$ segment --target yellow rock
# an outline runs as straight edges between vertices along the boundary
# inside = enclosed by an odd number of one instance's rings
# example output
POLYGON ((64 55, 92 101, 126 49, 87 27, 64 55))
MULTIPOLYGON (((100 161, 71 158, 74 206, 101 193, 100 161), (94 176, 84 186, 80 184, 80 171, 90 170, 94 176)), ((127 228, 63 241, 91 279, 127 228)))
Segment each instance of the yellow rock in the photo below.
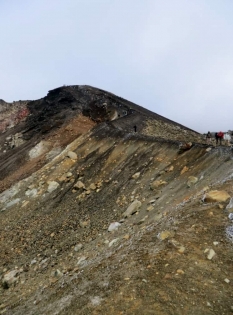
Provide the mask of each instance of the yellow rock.
POLYGON ((176 272, 179 274, 184 274, 184 271, 182 269, 178 269, 176 272))
POLYGON ((155 208, 151 205, 147 207, 147 211, 151 211, 155 208))
POLYGON ((224 202, 228 201, 231 197, 226 191, 222 191, 215 190, 211 191, 210 191, 205 195, 204 200, 206 202, 224 202))
POLYGON ((172 231, 164 230, 166 231, 162 231, 159 235, 159 238, 162 240, 164 240, 168 238, 174 237, 174 234, 176 234, 172 231))
POLYGON ((174 170, 174 166, 169 166, 171 167, 167 170, 170 172, 172 172, 174 170))
POLYGON ((160 180, 156 180, 152 182, 150 186, 150 187, 152 190, 156 189, 161 186, 164 185, 168 184, 167 183, 166 181, 160 180))
POLYGON ((183 174, 189 170, 190 169, 186 166, 185 165, 183 169, 182 169, 180 174, 182 175, 183 174))

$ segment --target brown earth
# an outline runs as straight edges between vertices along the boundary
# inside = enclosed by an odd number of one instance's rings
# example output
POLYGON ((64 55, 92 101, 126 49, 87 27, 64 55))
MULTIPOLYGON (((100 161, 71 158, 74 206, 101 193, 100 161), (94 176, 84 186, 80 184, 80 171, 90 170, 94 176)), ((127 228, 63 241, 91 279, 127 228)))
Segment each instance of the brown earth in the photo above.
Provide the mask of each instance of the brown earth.
POLYGON ((0 194, 0 242, 0 271, 2 286, 0 290, 0 314, 195 314, 229 314, 233 313, 232 292, 232 262, 233 256, 231 235, 227 229, 232 225, 228 215, 231 209, 226 207, 230 201, 206 203, 203 198, 206 192, 214 190, 225 191, 233 197, 233 158, 231 148, 222 146, 208 150, 200 135, 189 129, 159 116, 106 92, 89 87, 67 87, 52 91, 47 96, 60 120, 59 126, 53 124, 55 118, 39 107, 47 106, 46 98, 28 104, 32 114, 4 133, 0 139, 4 143, 9 135, 26 130, 23 144, 11 149, 7 145, 7 152, 1 155, 0 169, 11 170, 1 174, 2 184, 10 186, 15 179, 15 185, 0 194), (29 153, 41 140, 53 143, 41 155, 30 159, 29 153), (123 214, 131 203, 138 200, 142 206, 126 219, 123 214), (189 150, 180 152, 180 144, 184 139, 194 143, 189 150), (122 222, 116 231, 108 232, 109 225, 114 222, 122 222), (124 116, 110 122, 114 111, 124 116), (10 281, 6 280, 6 275, 14 270, 15 275, 10 281), (55 156, 51 153, 55 147, 60 149, 55 156), (18 152, 22 152, 23 159, 17 161, 18 152), (44 120, 39 120, 37 113, 44 114, 44 120), (139 131, 135 133, 132 128, 136 123, 139 131), (51 128, 44 133, 44 127, 50 124, 51 128), (69 110, 68 102, 76 109, 69 110), (55 185, 51 192, 51 183, 55 185), (7 155, 8 164, 4 159, 7 155))

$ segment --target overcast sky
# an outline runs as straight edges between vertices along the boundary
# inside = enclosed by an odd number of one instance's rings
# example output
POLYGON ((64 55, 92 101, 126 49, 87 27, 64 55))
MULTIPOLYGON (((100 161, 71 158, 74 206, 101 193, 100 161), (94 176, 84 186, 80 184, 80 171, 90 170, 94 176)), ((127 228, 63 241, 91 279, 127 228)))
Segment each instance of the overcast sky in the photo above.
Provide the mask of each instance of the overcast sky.
POLYGON ((62 85, 91 85, 109 91, 199 132, 213 131, 233 129, 233 0, 80 0, 0 0, 0 98, 8 102, 27 99, 34 100, 44 97, 48 91, 62 85))

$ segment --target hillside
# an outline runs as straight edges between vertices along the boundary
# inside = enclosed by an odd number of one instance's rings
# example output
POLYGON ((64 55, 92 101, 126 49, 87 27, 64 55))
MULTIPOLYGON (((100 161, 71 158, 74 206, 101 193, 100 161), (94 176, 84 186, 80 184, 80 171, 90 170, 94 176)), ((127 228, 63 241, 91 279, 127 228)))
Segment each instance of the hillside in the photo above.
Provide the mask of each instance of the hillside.
POLYGON ((0 314, 159 314, 229 314, 233 313, 232 292, 232 248, 233 226, 229 216, 233 209, 233 156, 231 147, 208 147, 198 133, 108 92, 87 86, 68 86, 50 91, 46 97, 36 101, 28 101, 12 104, 1 102, 0 139, 0 241, 0 275, 2 285, 0 289, 0 314), (181 144, 192 141, 188 150, 180 150, 181 144))

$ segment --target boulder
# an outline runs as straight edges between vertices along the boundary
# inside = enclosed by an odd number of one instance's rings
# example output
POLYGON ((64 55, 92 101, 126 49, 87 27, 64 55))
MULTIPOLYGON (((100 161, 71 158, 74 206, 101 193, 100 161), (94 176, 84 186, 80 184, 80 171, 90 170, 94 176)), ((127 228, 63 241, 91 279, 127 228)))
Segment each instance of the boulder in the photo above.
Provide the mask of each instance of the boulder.
POLYGON ((135 200, 135 202, 134 200, 123 214, 124 217, 128 217, 138 211, 141 206, 141 202, 137 200, 135 200))
POLYGON ((227 202, 231 197, 226 191, 222 191, 214 190, 212 191, 208 191, 210 192, 206 193, 203 199, 204 202, 227 202))

